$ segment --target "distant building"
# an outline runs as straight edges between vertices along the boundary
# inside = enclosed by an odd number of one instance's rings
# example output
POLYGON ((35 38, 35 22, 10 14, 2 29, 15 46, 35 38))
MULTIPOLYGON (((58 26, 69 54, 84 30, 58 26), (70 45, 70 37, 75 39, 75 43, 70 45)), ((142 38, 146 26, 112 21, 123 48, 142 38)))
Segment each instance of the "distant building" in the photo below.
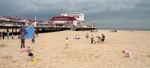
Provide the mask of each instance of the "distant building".
POLYGON ((21 20, 21 18, 14 16, 0 16, 0 25, 3 26, 20 26, 25 25, 25 21, 21 20))
POLYGON ((75 13, 62 13, 60 16, 56 16, 52 18, 49 22, 53 25, 55 25, 57 27, 71 27, 69 28, 76 27, 82 27, 82 24, 84 24, 84 14, 82 13, 77 13, 73 12, 75 13))
POLYGON ((80 22, 84 22, 84 14, 83 13, 75 12, 72 12, 68 13, 62 13, 61 16, 69 16, 74 17, 80 22))
POLYGON ((60 27, 67 27, 76 26, 78 21, 74 18, 76 17, 66 16, 56 16, 52 18, 51 21, 52 24, 57 26, 60 27))

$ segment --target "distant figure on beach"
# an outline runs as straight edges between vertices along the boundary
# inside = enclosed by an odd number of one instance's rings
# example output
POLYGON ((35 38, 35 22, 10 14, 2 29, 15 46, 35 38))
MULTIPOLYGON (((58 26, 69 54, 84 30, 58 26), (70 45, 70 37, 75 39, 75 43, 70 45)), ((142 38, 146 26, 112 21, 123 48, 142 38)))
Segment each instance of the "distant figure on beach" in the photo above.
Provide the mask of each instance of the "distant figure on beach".
POLYGON ((101 42, 104 43, 105 39, 105 35, 103 33, 102 36, 101 42))
POLYGON ((86 33, 85 38, 88 39, 89 37, 88 33, 86 33))
POLYGON ((91 40, 91 44, 94 44, 94 37, 92 33, 91 40))
POLYGON ((7 30, 7 39, 9 39, 9 34, 10 34, 9 30, 7 30))
POLYGON ((74 39, 78 39, 76 40, 80 39, 80 36, 79 35, 75 35, 74 39))
POLYGON ((14 34, 12 32, 11 37, 13 40, 14 38, 14 34))
POLYGON ((69 44, 68 40, 68 37, 66 37, 65 49, 68 48, 68 42, 69 44))
POLYGON ((101 37, 99 36, 97 36, 98 41, 96 42, 99 43, 101 42, 101 37))
POLYGON ((131 57, 131 55, 132 55, 130 51, 126 50, 123 50, 122 52, 125 58, 126 57, 128 58, 131 57))
POLYGON ((5 38, 5 31, 3 31, 2 33, 3 41, 5 38))

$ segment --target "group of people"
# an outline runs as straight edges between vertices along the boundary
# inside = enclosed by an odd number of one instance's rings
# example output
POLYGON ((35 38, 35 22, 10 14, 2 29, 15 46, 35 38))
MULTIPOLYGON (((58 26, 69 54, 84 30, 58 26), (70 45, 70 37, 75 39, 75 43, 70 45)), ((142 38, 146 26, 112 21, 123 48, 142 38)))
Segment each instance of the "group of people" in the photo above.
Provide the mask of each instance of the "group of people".
MULTIPOLYGON (((101 34, 101 37, 99 36, 94 37, 93 33, 91 37, 90 37, 88 33, 86 33, 85 38, 88 39, 90 38, 91 42, 91 44, 100 43, 104 43, 105 39, 105 35, 103 34, 101 34), (94 39, 98 38, 97 39, 97 40, 94 39)), ((69 42, 68 43, 69 38, 67 37, 64 39, 66 40, 65 47, 64 49, 68 48, 69 42)), ((79 40, 80 38, 80 36, 79 35, 75 35, 74 38, 75 39, 79 40)))
POLYGON ((11 35, 12 40, 14 37, 13 33, 9 34, 11 33, 8 31, 7 32, 3 31, 4 32, 0 32, 0 39, 4 39, 3 40, 7 37, 8 40, 11 35))
MULTIPOLYGON (((30 47, 30 46, 25 44, 25 38, 26 40, 25 36, 27 33, 25 29, 26 28, 21 28, 20 30, 20 34, 21 46, 22 52, 27 52, 28 54, 29 60, 32 61, 33 64, 37 63, 35 61, 34 55, 30 47)), ((35 39, 33 38, 31 40, 33 44, 35 41, 35 39)))
MULTIPOLYGON (((100 36, 93 37, 95 36, 92 34, 91 39, 91 44, 100 43, 104 43, 105 39, 105 35, 103 34, 102 33, 100 38, 100 36), (96 39, 97 39, 97 40, 96 41, 96 39)), ((89 38, 89 34, 87 32, 85 36, 86 38, 87 40, 89 38)))

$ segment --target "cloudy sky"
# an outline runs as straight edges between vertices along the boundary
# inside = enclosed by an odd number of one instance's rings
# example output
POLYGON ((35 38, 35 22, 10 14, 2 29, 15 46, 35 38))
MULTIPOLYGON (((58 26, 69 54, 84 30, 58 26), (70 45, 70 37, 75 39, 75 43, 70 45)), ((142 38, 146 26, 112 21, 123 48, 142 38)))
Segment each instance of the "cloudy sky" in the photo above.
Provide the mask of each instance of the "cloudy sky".
POLYGON ((37 18, 42 19, 46 19, 50 18, 54 16, 58 16, 60 14, 64 12, 80 12, 85 13, 85 20, 88 22, 93 22, 97 24, 97 26, 102 27, 118 27, 116 26, 125 27, 129 26, 132 27, 143 27, 147 28, 150 27, 150 0, 0 0, 0 16, 19 16, 23 18, 34 18, 34 16, 37 16, 37 18))

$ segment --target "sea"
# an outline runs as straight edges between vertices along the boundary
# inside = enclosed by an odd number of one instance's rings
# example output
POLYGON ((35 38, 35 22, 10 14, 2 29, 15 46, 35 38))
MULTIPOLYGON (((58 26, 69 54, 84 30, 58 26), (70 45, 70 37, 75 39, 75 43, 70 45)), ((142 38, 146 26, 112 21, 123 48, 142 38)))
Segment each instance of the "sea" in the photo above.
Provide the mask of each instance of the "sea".
POLYGON ((97 24, 96 27, 98 29, 111 30, 115 30, 113 29, 120 30, 130 30, 143 31, 150 31, 150 23, 146 24, 142 23, 144 24, 140 23, 142 24, 97 24))

